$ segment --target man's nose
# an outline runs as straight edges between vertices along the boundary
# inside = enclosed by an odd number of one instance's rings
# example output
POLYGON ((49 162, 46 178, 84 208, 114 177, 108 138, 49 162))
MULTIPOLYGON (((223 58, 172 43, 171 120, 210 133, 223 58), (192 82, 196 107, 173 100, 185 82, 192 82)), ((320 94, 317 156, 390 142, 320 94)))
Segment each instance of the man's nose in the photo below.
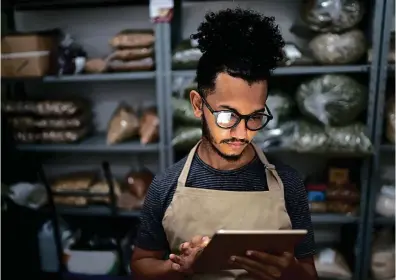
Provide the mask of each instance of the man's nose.
POLYGON ((231 136, 238 139, 246 139, 247 137, 247 133, 246 122, 245 120, 241 120, 239 124, 231 130, 231 136))

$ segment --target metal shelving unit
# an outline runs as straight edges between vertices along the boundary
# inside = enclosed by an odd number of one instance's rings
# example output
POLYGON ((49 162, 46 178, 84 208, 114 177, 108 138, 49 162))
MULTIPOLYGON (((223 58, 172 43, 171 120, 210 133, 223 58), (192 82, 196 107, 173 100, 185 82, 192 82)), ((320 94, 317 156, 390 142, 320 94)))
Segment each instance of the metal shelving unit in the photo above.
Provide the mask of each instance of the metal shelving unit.
POLYGON ((394 227, 396 219, 377 216, 375 213, 375 207, 377 195, 380 188, 381 180, 380 176, 381 172, 381 159, 385 156, 395 155, 395 145, 383 142, 384 136, 384 125, 386 98, 386 91, 387 79, 395 75, 394 70, 396 65, 389 65, 387 59, 390 48, 390 38, 392 27, 392 18, 394 17, 395 5, 395 0, 382 0, 378 8, 382 9, 382 16, 383 22, 380 28, 375 30, 381 30, 380 34, 381 36, 380 40, 379 58, 376 89, 375 93, 376 97, 376 102, 374 120, 374 128, 372 135, 374 150, 374 154, 371 171, 370 182, 370 187, 367 192, 367 206, 365 207, 366 213, 365 212, 366 219, 365 226, 366 226, 363 246, 364 254, 363 252, 362 279, 370 279, 369 275, 371 256, 371 246, 375 227, 382 226, 394 227))
MULTIPOLYGON (((109 146, 106 142, 106 135, 102 133, 93 134, 79 142, 68 144, 18 144, 16 148, 23 152, 36 153, 66 153, 85 154, 112 153, 135 154, 139 157, 142 153, 149 154, 158 154, 158 161, 159 171, 163 171, 166 167, 165 132, 165 115, 164 99, 163 66, 162 29, 159 23, 154 28, 156 39, 155 47, 156 69, 153 71, 122 73, 87 74, 56 76, 47 76, 42 78, 12 79, 2 79, 2 81, 14 86, 19 83, 30 82, 50 84, 101 83, 124 82, 149 81, 155 84, 157 111, 160 121, 159 128, 160 142, 143 145, 138 139, 109 146)), ((54 204, 52 192, 42 168, 39 177, 46 187, 49 199, 49 205, 40 210, 49 214, 55 226, 54 232, 60 267, 58 273, 59 279, 65 279, 66 268, 62 260, 60 234, 57 226, 58 222, 58 215, 71 217, 80 216, 91 217, 128 218, 132 223, 138 223, 140 215, 140 210, 126 210, 117 208, 112 177, 108 163, 103 165, 104 176, 110 189, 109 197, 111 202, 109 206, 90 205, 82 207, 62 206, 54 204)), ((124 4, 122 5, 142 4, 142 2, 120 1, 77 1, 64 2, 59 5, 54 1, 50 3, 28 2, 17 5, 15 9, 29 10, 33 11, 37 10, 69 8, 93 8, 100 6, 124 4)), ((120 273, 125 276, 124 258, 119 238, 116 237, 117 247, 120 263, 120 273)), ((143 3, 148 5, 148 0, 143 3)))
MULTIPOLYGON (((395 65, 387 65, 385 54, 388 50, 389 42, 390 18, 394 9, 394 0, 373 0, 371 35, 373 57, 371 64, 336 66, 301 66, 281 67, 275 70, 274 75, 279 76, 290 76, 332 73, 366 74, 368 79, 369 96, 366 121, 367 125, 367 134, 372 136, 375 151, 374 160, 369 156, 364 161, 361 172, 361 212, 359 216, 350 216, 331 214, 312 214, 312 223, 326 225, 338 225, 355 224, 358 228, 357 245, 358 249, 356 253, 354 280, 367 280, 370 257, 371 230, 374 225, 394 225, 394 219, 375 217, 373 209, 375 201, 376 187, 378 183, 379 158, 381 153, 395 153, 395 146, 382 143, 383 109, 385 103, 384 95, 387 73, 394 73, 395 65)), ((72 144, 21 144, 16 147, 21 151, 36 153, 70 152, 83 153, 158 153, 160 170, 162 171, 173 163, 173 148, 171 144, 173 127, 173 117, 171 107, 172 85, 174 77, 192 78, 196 75, 194 70, 172 70, 171 47, 172 38, 171 23, 161 23, 155 25, 156 42, 155 46, 156 70, 145 72, 58 76, 48 76, 41 79, 26 79, 35 80, 44 83, 84 83, 151 80, 155 83, 157 108, 160 119, 160 141, 154 144, 142 145, 137 141, 133 141, 109 146, 106 142, 106 137, 102 134, 94 135, 78 143, 72 144)), ((148 3, 148 1, 96 0, 74 0, 57 4, 44 2, 30 3, 19 0, 16 8, 26 10, 97 7, 102 5, 135 4, 148 3)), ((57 207, 56 212, 63 215, 92 216, 114 216, 129 217, 134 219, 139 217, 140 211, 111 210, 109 207, 93 206, 79 208, 63 207, 57 207)), ((180 22, 180 6, 182 1, 175 1, 175 23, 180 22)), ((269 153, 285 152, 283 149, 268 149, 269 153)), ((20 82, 21 79, 2 79, 3 81, 20 82)))
MULTIPOLYGON (((21 83, 28 81, 37 81, 45 84, 64 83, 76 83, 115 82, 119 81, 130 82, 145 80, 152 80, 156 88, 156 98, 157 110, 160 122, 159 127, 159 139, 158 143, 143 145, 138 141, 131 141, 114 145, 106 145, 106 136, 100 133, 86 138, 79 142, 70 144, 21 144, 17 145, 17 149, 26 152, 32 152, 36 153, 45 152, 72 152, 85 153, 100 152, 105 153, 112 152, 138 154, 145 153, 158 153, 159 158, 158 163, 159 167, 159 171, 163 171, 167 167, 166 158, 167 154, 166 150, 165 109, 163 105, 165 101, 163 78, 163 59, 164 57, 162 45, 163 38, 161 24, 156 24, 155 29, 156 41, 155 45, 156 69, 153 71, 148 71, 121 73, 87 74, 66 75, 58 76, 46 76, 42 78, 2 78, 2 81, 10 84, 21 83)), ((56 9, 63 8, 63 4, 68 8, 92 8, 97 7, 103 4, 126 5, 127 1, 118 0, 102 1, 70 1, 68 2, 56 1, 52 3, 16 1, 15 10, 35 10, 56 9)), ((128 4, 142 4, 140 1, 136 1, 128 4)), ((144 4, 148 4, 148 1, 144 1, 144 4)))

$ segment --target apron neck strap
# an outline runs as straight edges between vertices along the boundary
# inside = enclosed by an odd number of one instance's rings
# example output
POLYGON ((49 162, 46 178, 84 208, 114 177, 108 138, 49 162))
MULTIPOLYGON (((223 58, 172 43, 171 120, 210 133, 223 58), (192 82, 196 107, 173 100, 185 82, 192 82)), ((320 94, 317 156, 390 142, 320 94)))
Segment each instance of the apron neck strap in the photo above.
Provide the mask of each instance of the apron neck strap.
POLYGON ((263 151, 256 144, 252 143, 252 145, 255 150, 257 155, 265 167, 266 176, 267 180, 267 185, 269 190, 283 190, 284 188, 283 183, 278 174, 276 170, 274 165, 269 163, 263 151))
MULTIPOLYGON (((253 143, 251 144, 255 150, 257 155, 265 167, 267 182, 268 188, 271 192, 271 190, 283 190, 283 184, 276 170, 275 171, 275 166, 269 163, 265 155, 261 149, 253 143)), ((201 142, 201 139, 190 151, 186 161, 179 177, 178 182, 179 186, 185 186, 190 169, 192 161, 198 147, 201 142)))
POLYGON ((178 184, 182 185, 180 186, 185 186, 190 169, 191 165, 193 159, 195 154, 198 147, 201 142, 201 140, 199 140, 199 142, 191 149, 189 153, 186 161, 180 175, 178 179, 178 184))

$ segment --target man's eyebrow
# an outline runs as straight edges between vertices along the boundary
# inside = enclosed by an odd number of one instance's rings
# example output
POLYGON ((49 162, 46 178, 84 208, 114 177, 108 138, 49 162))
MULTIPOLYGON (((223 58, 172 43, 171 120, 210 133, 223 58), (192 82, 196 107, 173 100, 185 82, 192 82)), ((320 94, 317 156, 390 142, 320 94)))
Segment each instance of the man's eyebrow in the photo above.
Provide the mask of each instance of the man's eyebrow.
MULTIPOLYGON (((230 106, 226 105, 218 105, 219 108, 221 108, 233 111, 239 113, 238 110, 230 106)), ((266 108, 264 107, 261 109, 256 110, 249 114, 247 115, 252 115, 250 114, 265 112, 266 110, 266 108)))

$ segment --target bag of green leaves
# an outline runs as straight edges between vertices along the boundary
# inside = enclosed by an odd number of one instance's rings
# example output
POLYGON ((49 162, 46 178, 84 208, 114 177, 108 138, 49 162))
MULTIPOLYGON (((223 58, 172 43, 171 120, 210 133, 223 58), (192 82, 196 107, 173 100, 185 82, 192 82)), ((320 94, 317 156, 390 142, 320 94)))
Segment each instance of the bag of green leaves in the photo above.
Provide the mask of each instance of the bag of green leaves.
POLYGON ((195 117, 190 101, 185 99, 173 97, 172 101, 174 124, 181 123, 185 125, 198 125, 202 122, 201 121, 200 119, 195 117))
POLYGON ((334 126, 347 125, 353 123, 356 119, 366 108, 367 96, 367 88, 350 77, 345 75, 333 74, 326 74, 314 78, 300 85, 296 94, 296 102, 302 114, 325 125, 334 126))

